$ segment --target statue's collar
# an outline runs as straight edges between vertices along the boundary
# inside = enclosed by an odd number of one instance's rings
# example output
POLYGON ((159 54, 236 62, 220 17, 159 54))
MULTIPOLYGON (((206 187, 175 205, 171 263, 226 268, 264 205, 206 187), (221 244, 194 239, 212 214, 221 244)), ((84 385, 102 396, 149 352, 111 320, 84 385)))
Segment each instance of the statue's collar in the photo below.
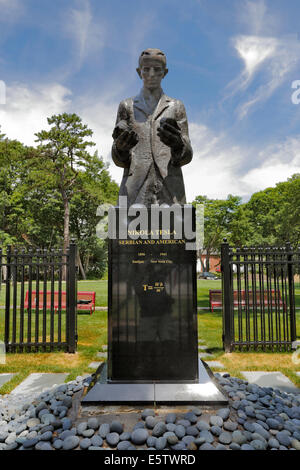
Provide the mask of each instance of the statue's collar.
MULTIPOLYGON (((164 110, 164 109, 168 107, 171 100, 171 98, 164 94, 163 90, 161 88, 161 95, 156 108, 153 114, 154 119, 158 119, 157 118, 164 110)), ((147 108, 145 101, 145 91, 147 94, 147 90, 143 89, 138 93, 140 94, 133 98, 133 102, 134 106, 142 111, 146 114, 148 115, 147 108)))

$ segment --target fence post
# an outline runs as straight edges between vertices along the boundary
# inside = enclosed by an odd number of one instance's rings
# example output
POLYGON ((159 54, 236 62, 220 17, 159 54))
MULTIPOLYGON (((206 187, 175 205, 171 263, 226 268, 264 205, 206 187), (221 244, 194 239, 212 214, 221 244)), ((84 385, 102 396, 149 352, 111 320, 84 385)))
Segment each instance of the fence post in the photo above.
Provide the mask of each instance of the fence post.
POLYGON ((6 347, 6 351, 10 350, 9 349, 9 345, 10 323, 10 289, 11 267, 11 246, 9 245, 6 250, 6 289, 5 310, 5 331, 4 342, 6 347))
POLYGON ((75 353, 76 351, 77 338, 76 337, 76 325, 77 305, 76 272, 76 261, 77 247, 73 239, 69 247, 69 252, 68 267, 69 273, 68 278, 69 300, 69 319, 68 326, 69 330, 68 339, 68 353, 75 353))
POLYGON ((289 296, 290 318, 291 343, 292 342, 296 340, 296 328, 295 307, 294 284, 293 262, 292 261, 293 256, 291 244, 290 242, 286 242, 287 262, 288 276, 289 296))
POLYGON ((231 344, 232 340, 232 331, 231 326, 232 322, 231 313, 231 294, 230 290, 231 286, 230 273, 230 267, 229 263, 230 259, 229 250, 229 245, 226 239, 224 239, 224 243, 221 244, 221 259, 222 281, 223 319, 223 346, 226 352, 232 352, 232 346, 231 344))

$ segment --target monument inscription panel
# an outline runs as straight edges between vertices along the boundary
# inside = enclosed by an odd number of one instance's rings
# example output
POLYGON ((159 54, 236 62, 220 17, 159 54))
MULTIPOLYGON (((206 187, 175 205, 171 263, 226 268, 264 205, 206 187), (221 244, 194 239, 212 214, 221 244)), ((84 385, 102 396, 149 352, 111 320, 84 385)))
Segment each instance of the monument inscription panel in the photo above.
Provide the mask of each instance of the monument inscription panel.
POLYGON ((196 282, 196 250, 186 250, 186 238, 176 239, 174 233, 165 233, 160 227, 156 232, 157 239, 149 238, 154 235, 148 232, 149 239, 141 238, 146 235, 142 230, 135 233, 136 238, 109 240, 109 318, 108 333, 109 337, 108 366, 108 380, 112 382, 124 381, 129 382, 151 381, 178 382, 198 382, 197 327, 196 282), (164 240, 163 236, 171 237, 164 240))

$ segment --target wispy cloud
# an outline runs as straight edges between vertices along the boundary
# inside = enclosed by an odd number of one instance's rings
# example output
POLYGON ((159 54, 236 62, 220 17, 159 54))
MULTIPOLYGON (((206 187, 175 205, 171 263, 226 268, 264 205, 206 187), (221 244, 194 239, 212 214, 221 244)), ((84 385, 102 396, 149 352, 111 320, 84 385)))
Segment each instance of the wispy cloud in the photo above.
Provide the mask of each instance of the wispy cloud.
POLYGON ((299 65, 300 61, 300 43, 295 34, 294 36, 283 38, 271 38, 247 36, 238 36, 234 41, 236 50, 244 63, 244 69, 238 78, 231 84, 231 88, 236 85, 236 91, 247 88, 253 80, 256 75, 260 72, 260 83, 254 92, 250 93, 247 97, 246 101, 240 104, 237 111, 240 118, 244 118, 255 105, 269 99, 278 88, 289 78, 299 65))
POLYGON ((263 65, 265 61, 274 56, 279 42, 274 38, 267 38, 255 36, 238 36, 233 40, 235 49, 244 63, 244 70, 239 78, 240 84, 240 88, 245 88, 252 79, 254 75, 263 65))
POLYGON ((0 0, 0 21, 1 23, 5 23, 9 22, 9 23, 17 21, 21 17, 24 12, 25 8, 23 3, 19 0, 0 0))
POLYGON ((77 67, 80 68, 86 58, 93 54, 98 52, 103 48, 104 44, 105 30, 104 25, 94 18, 89 0, 78 0, 78 7, 68 9, 63 20, 63 30, 66 35, 74 41, 77 67))
POLYGON ((245 32, 246 29, 248 33, 252 35, 274 35, 275 31, 278 29, 280 21, 267 6, 265 0, 248 0, 244 1, 238 0, 237 3, 237 22, 241 24, 245 32))
POLYGON ((231 40, 232 45, 236 53, 243 63, 243 68, 240 74, 227 85, 224 100, 225 100, 243 91, 243 98, 237 108, 238 118, 243 119, 259 104, 269 99, 274 93, 292 74, 300 63, 300 42, 296 34, 283 36, 278 33, 278 26, 279 22, 275 15, 268 10, 264 0, 244 2, 238 13, 239 19, 250 33, 234 36, 231 40), (257 78, 254 87, 253 82, 257 78))

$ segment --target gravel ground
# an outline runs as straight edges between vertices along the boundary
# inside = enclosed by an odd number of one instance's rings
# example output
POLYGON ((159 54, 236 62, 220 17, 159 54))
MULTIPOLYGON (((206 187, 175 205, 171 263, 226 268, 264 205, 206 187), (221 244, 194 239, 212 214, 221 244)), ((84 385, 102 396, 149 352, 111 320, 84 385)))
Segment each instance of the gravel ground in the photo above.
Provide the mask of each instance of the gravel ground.
POLYGON ((288 394, 269 387, 261 387, 251 384, 244 380, 216 373, 215 377, 229 399, 229 406, 225 408, 205 410, 200 407, 191 407, 190 411, 182 413, 174 412, 161 414, 159 409, 144 409, 138 416, 139 421, 128 430, 121 418, 106 422, 96 416, 78 419, 74 411, 75 399, 91 381, 92 377, 79 377, 74 381, 53 388, 35 396, 0 396, 0 450, 136 450, 140 449, 165 450, 300 450, 300 394, 288 394))

